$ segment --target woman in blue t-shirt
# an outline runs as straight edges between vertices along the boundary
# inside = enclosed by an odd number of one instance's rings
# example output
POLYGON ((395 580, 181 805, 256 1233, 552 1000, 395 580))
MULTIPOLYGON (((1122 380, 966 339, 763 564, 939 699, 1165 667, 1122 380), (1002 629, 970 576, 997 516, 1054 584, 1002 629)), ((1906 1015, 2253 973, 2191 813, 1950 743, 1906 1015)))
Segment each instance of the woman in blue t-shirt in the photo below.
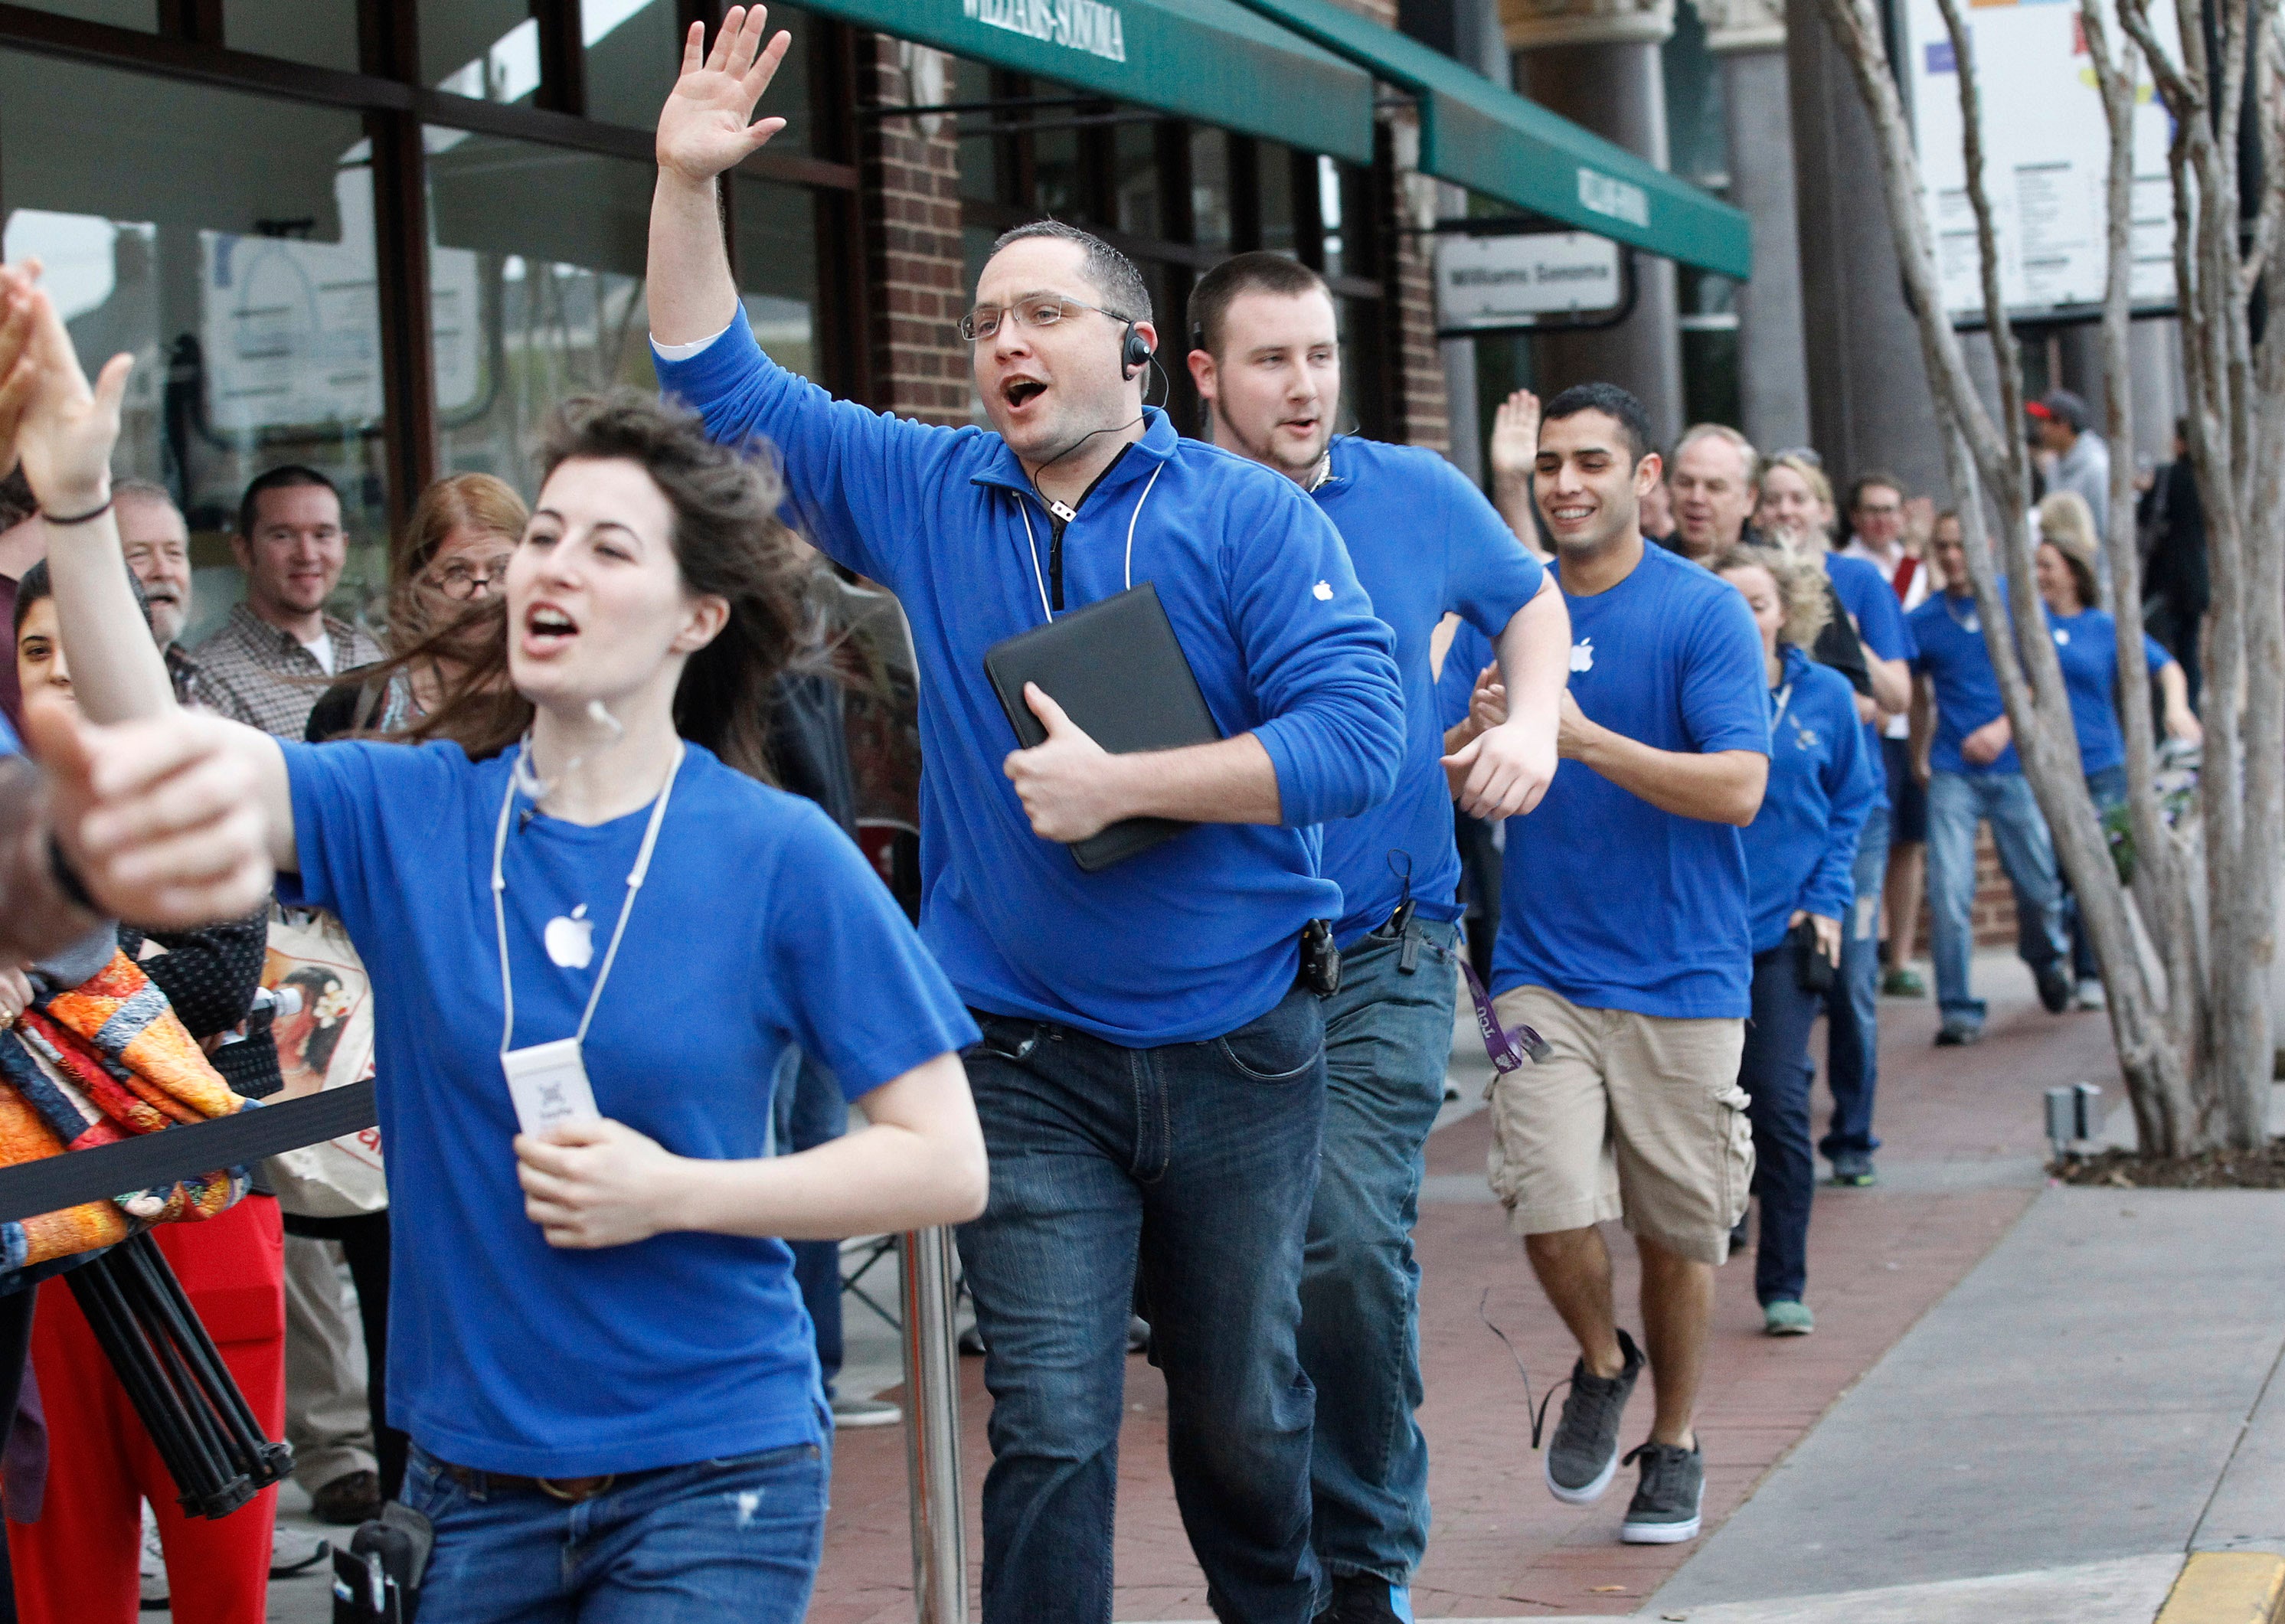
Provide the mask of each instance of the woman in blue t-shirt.
MULTIPOLYGON (((2117 707, 2118 655, 2116 618, 2100 607, 2091 522, 2082 499, 2069 492, 2047 498, 2040 506, 2043 538, 2036 557, 2036 576, 2070 705, 2087 788, 2100 817, 2125 804, 2127 791, 2124 741, 2117 707)), ((2142 636, 2145 667, 2158 681, 2167 737, 2192 747, 2203 743, 2203 727, 2190 707, 2184 670, 2155 639, 2142 636)), ((2104 997, 2097 961, 2067 890, 2077 1005, 2084 1009, 2103 1008, 2104 997)))
POLYGON ((1740 1062, 1739 1086, 1747 1092, 1755 1155, 1754 1189, 1761 1206, 1755 1283, 1770 1335, 1806 1335, 1814 1329, 1813 1315, 1804 1302, 1806 1241, 1816 1182, 1810 1127, 1813 1065, 1807 1053, 1810 1030, 1840 965, 1843 923, 1852 912, 1852 872, 1859 834, 1882 794, 1848 679, 1807 655, 1831 608, 1821 569, 1767 548, 1739 547, 1716 559, 1714 569, 1744 595, 1761 632, 1770 693, 1771 734, 1770 774, 1759 812, 1744 832, 1753 954, 1752 1009, 1740 1062))
MULTIPOLYGON (((852 843, 813 806, 761 784, 767 687, 791 646, 790 549, 773 481, 681 410, 625 392, 569 402, 549 423, 539 499, 485 619, 489 660, 418 732, 425 743, 287 744, 247 728, 236 735, 286 898, 337 912, 372 973, 394 1228, 389 1416, 413 1440, 404 1499, 437 1534, 420 1605, 424 1624, 574 1618, 798 1620, 822 1545, 829 1424, 785 1242, 963 1221, 983 1206, 985 1157, 957 1051, 977 1036, 962 1006, 852 843), (792 1043, 829 1065, 868 1126, 813 1151, 766 1158, 771 1079, 792 1043)), ((38 374, 19 443, 48 522, 55 598, 82 710, 101 722, 168 713, 175 703, 163 663, 140 625, 107 496, 126 357, 90 392, 51 306, 39 300, 38 374)))

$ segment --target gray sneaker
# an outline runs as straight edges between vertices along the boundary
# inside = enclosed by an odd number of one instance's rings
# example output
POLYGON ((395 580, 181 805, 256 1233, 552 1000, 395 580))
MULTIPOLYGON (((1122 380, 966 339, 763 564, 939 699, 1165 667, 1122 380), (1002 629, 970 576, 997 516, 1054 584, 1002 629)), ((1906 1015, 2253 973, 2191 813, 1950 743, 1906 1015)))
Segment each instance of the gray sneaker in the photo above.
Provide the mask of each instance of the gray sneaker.
POLYGON ((1543 1459, 1543 1474, 1549 1489, 1559 1500, 1570 1504, 1589 1504, 1598 1500, 1607 1489, 1620 1464, 1618 1440, 1622 1413, 1645 1363, 1643 1353, 1622 1329, 1616 1333, 1626 1364, 1619 1376, 1604 1379, 1590 1374, 1582 1359, 1575 1362, 1559 1423, 1543 1459))
POLYGON ((1629 1543, 1675 1543, 1695 1539, 1700 1533, 1704 1474, 1701 1451, 1648 1441, 1626 1455, 1627 1463, 1642 1461, 1641 1479, 1621 1526, 1621 1541, 1629 1543))

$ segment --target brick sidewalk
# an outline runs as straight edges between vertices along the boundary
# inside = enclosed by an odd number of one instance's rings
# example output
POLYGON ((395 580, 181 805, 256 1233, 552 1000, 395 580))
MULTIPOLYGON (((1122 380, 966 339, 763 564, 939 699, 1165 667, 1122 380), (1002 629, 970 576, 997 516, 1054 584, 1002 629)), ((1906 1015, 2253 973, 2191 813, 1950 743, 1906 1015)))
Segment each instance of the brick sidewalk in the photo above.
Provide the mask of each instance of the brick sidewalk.
MULTIPOLYGON (((1988 1039, 1973 1050, 1934 1050, 1934 1006, 1885 1001, 1881 1162, 1889 1185, 1868 1192, 1821 1190, 1811 1235, 1810 1299, 1819 1315, 1814 1338, 1778 1341, 1761 1336, 1747 1258, 1724 1270, 1700 1424, 1708 1461, 1708 1532, 1711 1533, 1829 1406, 1987 1252, 2026 1206, 2037 1185, 2041 1089, 2054 1084, 2094 1079, 2117 1095, 2107 1024, 2100 1015, 2047 1017, 2030 1000, 2029 978, 2011 963, 1986 958, 1976 972, 1994 999, 1988 1039)), ((1432 1446, 1434 1535, 1413 1596, 1420 1617, 1496 1618, 1631 1612, 1695 1547, 1621 1547, 1615 1539, 1632 1473, 1597 1508, 1568 1509, 1548 1495, 1531 1451, 1523 1387, 1512 1362, 1479 1319, 1479 1302, 1518 1346, 1538 1394, 1569 1369, 1570 1344, 1529 1276, 1496 1204, 1478 1196, 1488 1127, 1481 1113, 1449 1125, 1431 1141, 1430 1171, 1449 1199, 1425 1205, 1416 1236, 1424 1274, 1422 1342, 1427 1394, 1421 1418, 1432 1446)), ((844 1432, 837 1447, 834 1511, 811 1619, 818 1624, 906 1624, 912 1617, 903 1432, 844 1432)), ((1166 1480, 1164 1387, 1140 1358, 1130 1361, 1117 1543, 1119 1620, 1202 1620, 1210 1616, 1166 1480)), ((963 1361, 963 1412, 971 1561, 981 1549, 975 1512, 987 1451, 979 1361, 963 1361)), ((1635 1291, 1632 1245, 1614 1236, 1623 1302, 1635 1291)), ((1628 1443, 1648 1425, 1647 1392, 1629 1411, 1628 1443)))

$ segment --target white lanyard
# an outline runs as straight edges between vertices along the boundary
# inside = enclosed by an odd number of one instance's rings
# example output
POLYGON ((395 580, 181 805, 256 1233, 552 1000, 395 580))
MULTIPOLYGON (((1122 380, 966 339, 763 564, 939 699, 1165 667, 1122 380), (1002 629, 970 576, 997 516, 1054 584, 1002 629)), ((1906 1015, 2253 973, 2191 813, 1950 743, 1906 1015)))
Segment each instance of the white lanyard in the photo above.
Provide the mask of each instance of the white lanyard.
MULTIPOLYGON (((654 806, 638 855, 626 881, 627 890, 600 971, 572 1043, 583 1044, 615 961, 637 891, 643 883, 654 852, 676 777, 687 750, 679 740, 676 756, 654 806)), ((511 771, 498 823, 491 874, 491 885, 502 977, 505 1014, 501 1054, 506 1056, 511 1052, 514 1021, 514 1008, 504 908, 504 857, 509 821, 516 793, 515 773, 511 771)), ((529 741, 519 746, 520 762, 529 757, 529 741)))
MULTIPOLYGON (((1126 545, 1124 580, 1126 588, 1132 589, 1132 557, 1135 530, 1142 507, 1166 466, 1162 461, 1153 471, 1131 514, 1126 545)), ((1019 498, 1019 511, 1026 531, 1027 553, 1031 560, 1045 617, 1051 622, 1054 614, 1038 559, 1035 537, 1029 522, 1027 503, 1019 498)))
POLYGON ((1794 685, 1789 681, 1776 694, 1770 726, 1773 734, 1785 716, 1794 685))

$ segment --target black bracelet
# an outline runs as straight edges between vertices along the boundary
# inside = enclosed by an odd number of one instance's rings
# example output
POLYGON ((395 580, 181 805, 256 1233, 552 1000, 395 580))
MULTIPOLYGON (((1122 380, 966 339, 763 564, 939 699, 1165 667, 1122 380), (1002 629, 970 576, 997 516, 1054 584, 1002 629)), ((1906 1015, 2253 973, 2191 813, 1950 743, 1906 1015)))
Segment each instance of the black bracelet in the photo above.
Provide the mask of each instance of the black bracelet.
POLYGON ((114 505, 114 498, 107 497, 98 506, 82 514, 59 517, 42 509, 41 516, 47 524, 59 527, 77 525, 90 522, 110 511, 114 505))
POLYGON ((70 862, 54 833, 51 831, 47 838, 47 852, 51 876, 66 898, 79 908, 100 917, 106 912, 87 890, 83 882, 70 862))

